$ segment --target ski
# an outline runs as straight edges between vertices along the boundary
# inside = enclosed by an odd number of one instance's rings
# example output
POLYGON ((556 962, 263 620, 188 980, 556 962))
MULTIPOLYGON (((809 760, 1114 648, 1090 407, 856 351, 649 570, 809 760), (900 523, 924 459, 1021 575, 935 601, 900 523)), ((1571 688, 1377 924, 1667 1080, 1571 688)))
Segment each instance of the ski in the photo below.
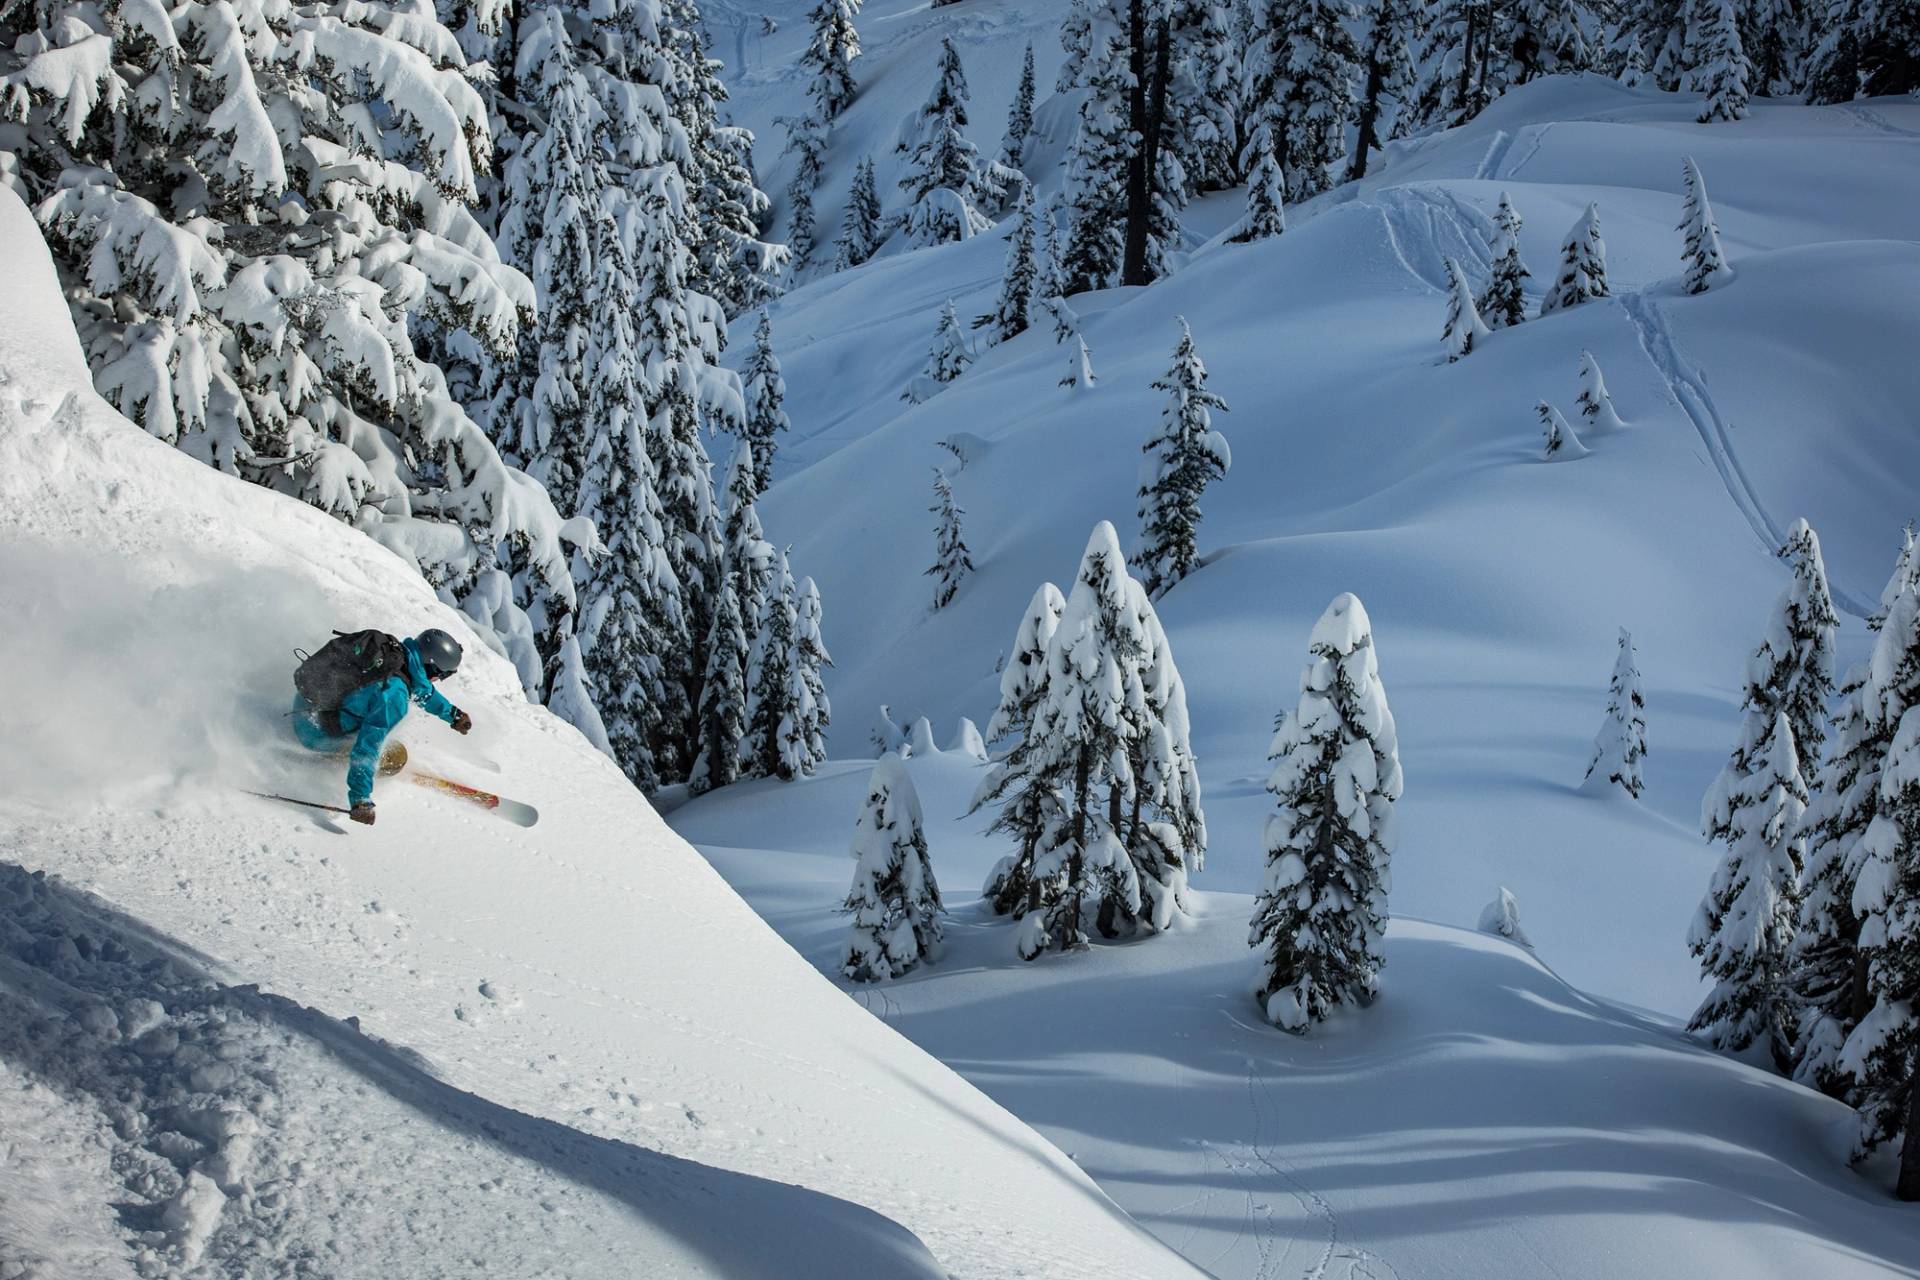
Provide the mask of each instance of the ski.
POLYGON ((530 828, 538 821, 538 812, 533 806, 432 774, 414 770, 403 775, 410 781, 417 785, 481 807, 518 826, 530 828))

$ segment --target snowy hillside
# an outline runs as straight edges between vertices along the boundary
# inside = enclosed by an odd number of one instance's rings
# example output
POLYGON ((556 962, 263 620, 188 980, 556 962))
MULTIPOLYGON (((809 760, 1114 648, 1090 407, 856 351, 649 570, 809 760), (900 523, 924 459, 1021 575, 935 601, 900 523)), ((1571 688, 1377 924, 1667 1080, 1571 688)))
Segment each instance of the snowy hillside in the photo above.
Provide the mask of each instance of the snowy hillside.
POLYGON ((0 1275, 657 1276, 1194 1276, 1193 1269, 1130 1223, 1061 1152, 929 1057, 866 1016, 790 952, 575 731, 522 700, 515 676, 391 553, 307 507, 226 478, 137 431, 94 395, 38 232, 15 196, 0 192, 0 255, 10 274, 0 319, 0 642, 0 662, 11 674, 0 733, 0 1275), (338 801, 340 769, 293 748, 282 721, 291 651, 345 625, 413 630, 431 624, 457 631, 474 655, 446 691, 476 719, 471 740, 411 721, 402 731, 417 761, 537 804, 541 822, 526 831, 395 780, 382 784, 379 825, 364 829, 242 794, 243 787, 338 801))
MULTIPOLYGON (((948 752, 907 762, 925 806, 929 845, 953 910, 947 955, 925 972, 853 992, 873 1012, 1047 1133, 1142 1223, 1220 1280, 1283 1277, 1551 1276, 1608 1280, 1622 1276, 1860 1277, 1908 1274, 1920 1261, 1911 1215, 1844 1166, 1852 1112, 1835 1102, 1697 1046, 1673 1023, 1573 989, 1556 972, 1567 941, 1534 929, 1533 903, 1521 898, 1522 921, 1540 943, 1537 957, 1505 940, 1404 916, 1392 923, 1382 1002, 1297 1040, 1262 1025, 1247 994, 1246 893, 1205 893, 1193 925, 1170 937, 1021 965, 1009 948, 1010 927, 968 893, 1003 850, 961 814, 981 770, 948 752)), ((852 761, 803 784, 747 783, 681 808, 673 820, 786 939, 824 971, 836 973, 847 939, 846 918, 830 910, 848 878, 847 835, 870 765, 852 761)))
MULTIPOLYGON (((773 307, 795 435, 765 506, 769 527, 789 530, 827 598, 836 755, 865 755, 881 703, 948 728, 960 714, 985 722, 1022 607, 1042 579, 1064 584, 1093 522, 1107 517, 1132 538, 1138 452, 1163 402, 1148 384, 1166 370, 1183 314, 1229 411, 1215 420, 1233 446, 1233 471, 1205 495, 1204 567, 1159 605, 1187 684, 1212 839, 1201 887, 1241 893, 1256 887, 1271 721, 1291 695, 1311 621, 1339 591, 1356 591, 1373 617, 1408 774, 1394 911, 1468 923, 1499 884, 1512 888, 1571 982, 1643 1006, 1684 1015, 1699 999, 1685 928, 1713 863, 1696 832, 1699 797, 1733 742, 1741 667, 1786 576, 1771 550, 1800 515, 1818 530, 1843 611, 1877 599, 1915 506, 1920 450, 1906 407, 1920 397, 1913 296, 1920 272, 1909 212, 1920 195, 1920 107, 1904 100, 1819 109, 1757 102, 1751 120, 1708 128, 1691 123, 1695 102, 1587 77, 1544 81, 1507 96, 1470 125, 1395 150, 1377 175, 1291 212, 1287 235, 1246 246, 1211 244, 1156 286, 1075 298, 1100 384, 1082 393, 1058 387, 1068 357, 1043 330, 994 349, 925 406, 900 403, 949 295, 964 318, 989 309, 1006 247, 999 236, 896 256, 803 287, 773 307), (1615 298, 1504 330, 1460 364, 1443 363, 1444 258, 1484 281, 1490 216, 1502 190, 1513 194, 1536 297, 1569 224, 1598 201, 1615 298), (1578 794, 1620 626, 1632 630, 1646 682, 1652 756, 1642 805, 1578 794), (1545 397, 1571 415, 1582 351, 1594 354, 1628 429, 1589 441, 1594 454, 1572 465, 1542 466, 1535 403, 1545 397), (952 478, 977 572, 949 608, 930 614, 930 473, 940 440, 957 440, 969 460, 952 478), (1679 292, 1681 158, 1690 154, 1705 174, 1736 278, 1700 298, 1679 292)), ((1238 215, 1232 192, 1195 208, 1196 237, 1238 215)), ((1842 663, 1862 653, 1864 633, 1854 615, 1842 627, 1842 663)), ((1004 64, 1020 44, 1002 38, 972 60, 1004 64)), ((920 95, 876 73, 868 93, 920 95)), ((999 119, 987 103, 975 140, 990 143, 999 119)))

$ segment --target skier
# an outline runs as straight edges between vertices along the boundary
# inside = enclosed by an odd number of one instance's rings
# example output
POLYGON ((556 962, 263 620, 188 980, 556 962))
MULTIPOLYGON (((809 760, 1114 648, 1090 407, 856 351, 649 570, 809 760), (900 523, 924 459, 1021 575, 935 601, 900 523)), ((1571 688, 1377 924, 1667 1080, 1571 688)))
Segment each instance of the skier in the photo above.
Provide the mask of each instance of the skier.
POLYGON ((346 750, 348 802, 351 820, 370 825, 376 820, 371 796, 374 776, 387 736, 406 715, 413 701, 464 736, 472 727, 471 717, 448 701, 433 685, 459 669, 462 647, 444 630, 430 629, 403 641, 375 630, 339 634, 296 669, 292 723, 296 737, 309 749, 334 755, 346 750))

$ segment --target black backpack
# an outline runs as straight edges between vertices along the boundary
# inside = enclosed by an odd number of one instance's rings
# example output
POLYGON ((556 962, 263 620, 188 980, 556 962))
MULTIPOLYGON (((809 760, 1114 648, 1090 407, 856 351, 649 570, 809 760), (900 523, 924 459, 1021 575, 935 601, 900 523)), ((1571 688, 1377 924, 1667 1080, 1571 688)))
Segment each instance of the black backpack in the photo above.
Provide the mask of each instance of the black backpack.
POLYGON ((338 714, 342 703, 349 694, 358 689, 407 672, 407 655, 402 641, 375 628, 349 633, 334 631, 334 638, 309 657, 295 650, 302 659, 293 676, 297 691, 313 705, 320 725, 329 735, 340 736, 343 732, 338 714))

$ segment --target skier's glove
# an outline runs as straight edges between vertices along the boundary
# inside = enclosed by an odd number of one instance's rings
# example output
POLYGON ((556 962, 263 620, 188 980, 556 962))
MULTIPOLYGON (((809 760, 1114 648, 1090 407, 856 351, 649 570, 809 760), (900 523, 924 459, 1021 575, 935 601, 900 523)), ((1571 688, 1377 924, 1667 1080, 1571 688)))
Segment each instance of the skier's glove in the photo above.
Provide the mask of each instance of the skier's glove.
POLYGON ((370 801, 363 801, 351 807, 349 816, 353 821, 367 825, 373 825, 375 821, 375 805, 370 801))
POLYGON ((463 710, 456 709, 453 718, 450 723, 452 728, 458 733, 464 735, 468 733, 474 725, 470 716, 463 710))

